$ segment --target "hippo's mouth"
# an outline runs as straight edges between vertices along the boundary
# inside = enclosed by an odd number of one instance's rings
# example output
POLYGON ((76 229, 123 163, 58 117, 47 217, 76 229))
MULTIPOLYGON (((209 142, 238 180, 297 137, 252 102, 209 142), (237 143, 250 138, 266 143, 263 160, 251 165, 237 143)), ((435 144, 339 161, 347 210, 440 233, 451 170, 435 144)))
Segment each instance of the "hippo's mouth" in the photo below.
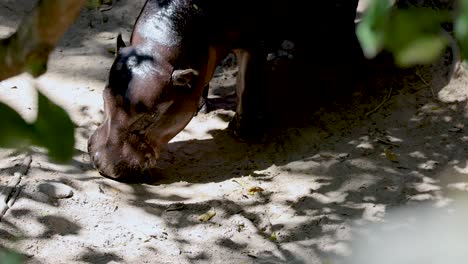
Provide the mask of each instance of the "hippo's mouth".
POLYGON ((159 148, 156 148, 150 144, 141 136, 134 134, 129 135, 123 140, 111 142, 107 139, 106 141, 100 141, 101 137, 101 132, 99 128, 92 135, 88 142, 88 152, 95 168, 102 176, 110 178, 124 181, 150 175, 152 170, 156 168, 159 155, 159 148))

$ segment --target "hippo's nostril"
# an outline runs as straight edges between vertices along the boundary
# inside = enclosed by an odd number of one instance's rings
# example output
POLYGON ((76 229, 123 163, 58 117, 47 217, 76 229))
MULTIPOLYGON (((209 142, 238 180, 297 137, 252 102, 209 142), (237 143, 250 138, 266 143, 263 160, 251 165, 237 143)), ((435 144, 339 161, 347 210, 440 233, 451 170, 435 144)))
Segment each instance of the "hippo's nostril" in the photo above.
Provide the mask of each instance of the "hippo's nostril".
POLYGON ((98 161, 96 160, 100 160, 99 159, 101 155, 102 154, 98 151, 96 151, 93 156, 93 160, 98 161))

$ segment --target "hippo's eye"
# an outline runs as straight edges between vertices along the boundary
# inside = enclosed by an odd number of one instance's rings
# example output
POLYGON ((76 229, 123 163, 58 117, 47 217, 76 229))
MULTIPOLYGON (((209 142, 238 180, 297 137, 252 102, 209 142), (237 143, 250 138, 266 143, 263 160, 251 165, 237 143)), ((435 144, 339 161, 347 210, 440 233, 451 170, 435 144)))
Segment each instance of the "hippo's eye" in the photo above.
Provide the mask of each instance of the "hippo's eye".
POLYGON ((118 71, 122 70, 123 64, 124 63, 119 62, 117 63, 116 64, 116 70, 118 71))
POLYGON ((138 58, 136 56, 132 56, 128 58, 127 63, 127 67, 130 69, 134 68, 137 64, 138 66, 138 58))

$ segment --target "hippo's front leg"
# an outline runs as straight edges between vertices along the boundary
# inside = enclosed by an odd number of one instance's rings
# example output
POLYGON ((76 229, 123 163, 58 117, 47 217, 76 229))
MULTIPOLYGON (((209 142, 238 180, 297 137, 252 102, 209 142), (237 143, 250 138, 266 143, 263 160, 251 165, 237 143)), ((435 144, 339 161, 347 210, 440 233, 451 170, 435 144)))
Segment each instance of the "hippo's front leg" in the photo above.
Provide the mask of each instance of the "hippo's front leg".
POLYGON ((197 113, 194 115, 196 115, 199 113, 207 114, 208 113, 211 111, 211 106, 210 102, 208 98, 209 88, 209 84, 206 84, 203 90, 202 96, 199 101, 199 104, 197 113))
POLYGON ((255 139, 260 136, 265 124, 262 113, 264 96, 262 99, 264 82, 263 81, 263 71, 266 60, 266 56, 265 52, 250 50, 235 50, 238 64, 237 87, 236 86, 237 100, 237 105, 235 117, 229 124, 229 129, 233 130, 239 137, 246 139, 255 139))

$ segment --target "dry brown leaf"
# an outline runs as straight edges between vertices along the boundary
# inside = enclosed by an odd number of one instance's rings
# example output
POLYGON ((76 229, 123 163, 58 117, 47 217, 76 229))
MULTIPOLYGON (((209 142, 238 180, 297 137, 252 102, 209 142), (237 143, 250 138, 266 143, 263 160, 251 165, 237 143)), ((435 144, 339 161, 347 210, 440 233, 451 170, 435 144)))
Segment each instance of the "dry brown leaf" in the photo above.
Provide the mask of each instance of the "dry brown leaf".
POLYGON ((204 222, 208 221, 216 215, 216 212, 213 210, 211 210, 203 214, 198 217, 198 220, 204 222))
POLYGON ((389 160, 393 162, 398 162, 397 156, 392 152, 390 148, 386 148, 384 151, 385 155, 387 158, 389 160))
POLYGON ((264 189, 258 186, 253 186, 255 187, 250 187, 248 190, 248 191, 250 195, 254 195, 255 193, 264 191, 264 189))
POLYGON ((277 241, 277 236, 276 232, 273 232, 270 237, 270 240, 273 241, 277 241))

